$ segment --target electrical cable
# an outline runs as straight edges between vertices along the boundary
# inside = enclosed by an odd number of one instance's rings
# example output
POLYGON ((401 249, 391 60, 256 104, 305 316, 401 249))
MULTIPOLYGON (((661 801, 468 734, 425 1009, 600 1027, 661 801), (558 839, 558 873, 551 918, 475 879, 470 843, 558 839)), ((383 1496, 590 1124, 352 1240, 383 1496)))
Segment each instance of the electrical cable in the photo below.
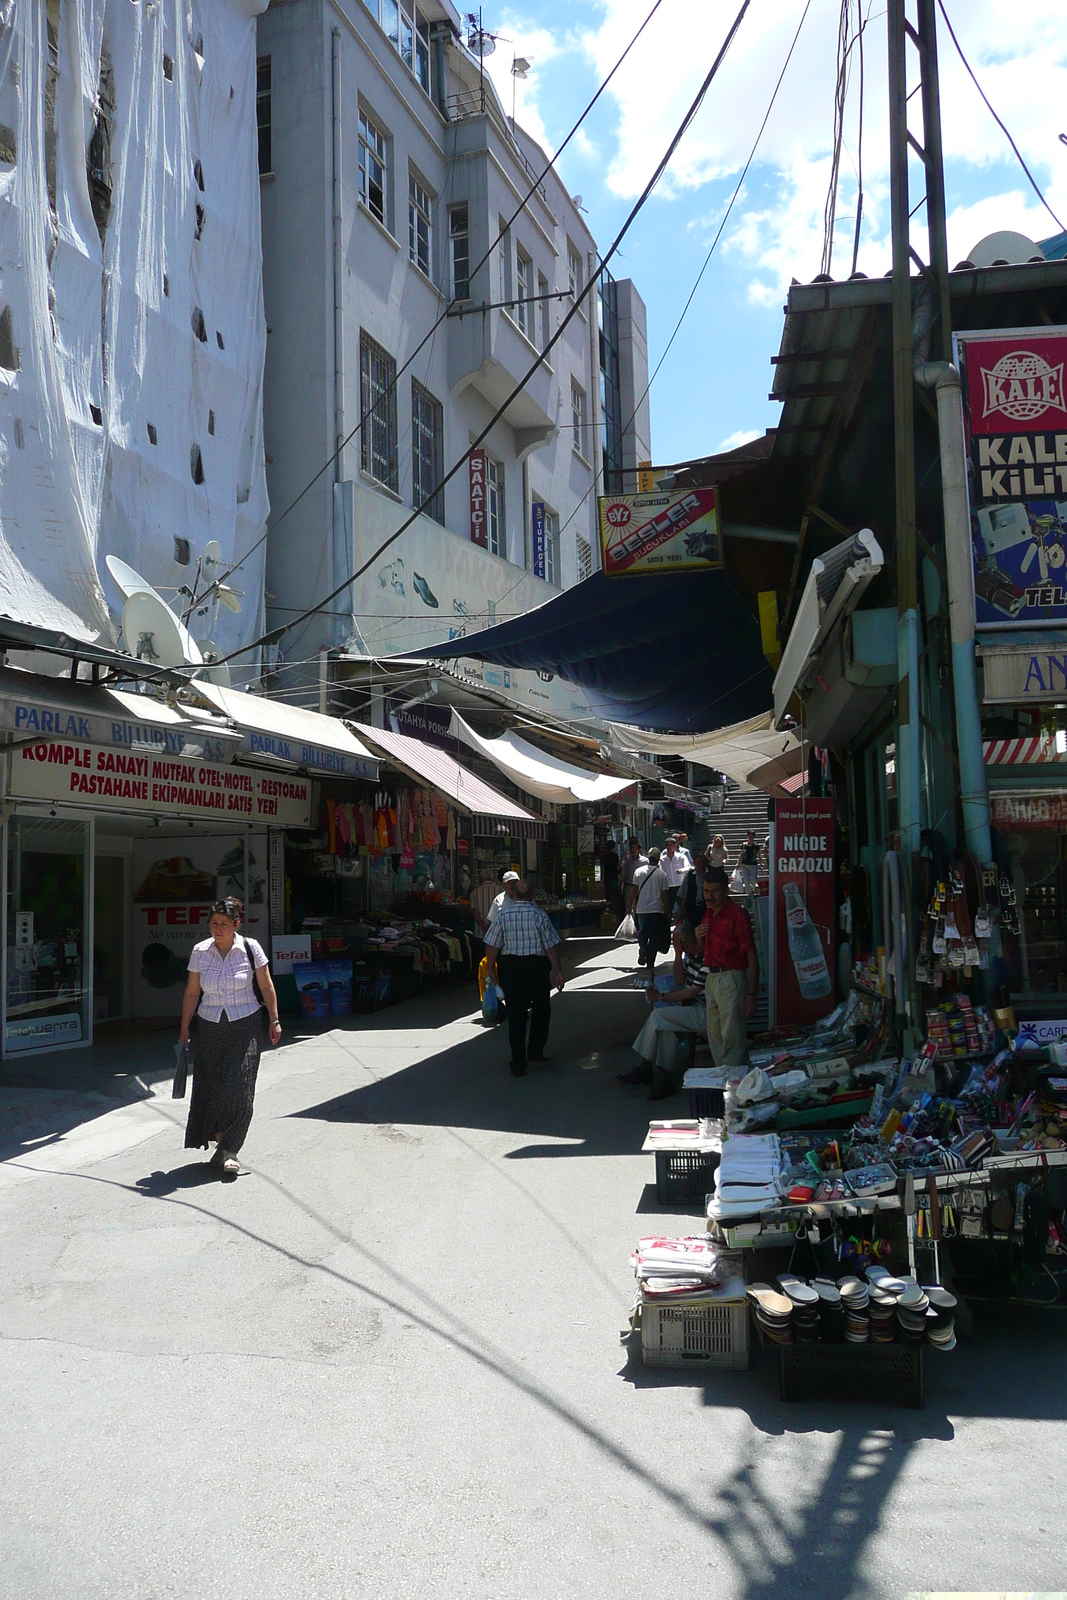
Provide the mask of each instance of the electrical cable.
MULTIPOLYGON (((368 558, 329 593, 290 622, 268 631, 260 637, 220 658, 216 665, 222 665, 264 645, 274 643, 307 618, 321 610, 366 572, 379 557, 408 530, 445 485, 467 464, 471 451, 479 447, 540 368, 545 357, 558 342, 597 284, 598 277, 591 275, 544 349, 501 404, 470 446, 453 464, 434 490, 368 558)), ((602 260, 603 267, 612 259, 655 188, 698 112, 752 1, 743 0, 740 8, 710 68, 664 153, 602 260)))
MULTIPOLYGON (((251 547, 215 583, 221 583, 248 559, 301 501, 362 429, 377 407, 395 390, 400 378, 409 368, 459 302, 451 297, 445 308, 369 410, 361 415, 355 426, 295 497, 269 525, 251 547)), ((533 181, 515 210, 478 262, 468 269, 468 283, 472 282, 495 252, 501 240, 538 190, 607 88, 661 5, 664 0, 654 0, 653 5, 608 74, 601 83, 548 163, 533 181)))
POLYGON ((1034 191, 1043 206, 1056 223, 1058 229, 1062 232, 1066 231, 1063 223, 1052 209, 1026 163, 1019 149, 1005 124, 993 107, 970 65, 949 19, 943 0, 938 0, 938 5, 953 43, 963 65, 988 110, 1005 136, 1034 191))
POLYGON ((841 152, 843 140, 845 106, 850 68, 850 52, 851 0, 841 0, 837 46, 837 68, 835 84, 831 166, 827 197, 824 210, 824 233, 820 271, 822 275, 829 275, 831 270, 841 152))
MULTIPOLYGON (((858 52, 859 70, 859 92, 857 146, 857 204, 851 272, 852 277, 856 275, 861 232, 863 205, 863 132, 865 81, 864 62, 864 35, 866 23, 862 16, 863 0, 857 0, 857 13, 859 24, 855 38, 858 52)), ((869 4, 867 21, 871 20, 869 4)))
MULTIPOLYGON (((734 207, 767 125, 810 7, 811 0, 806 4, 754 141, 739 178, 696 279, 656 366, 639 398, 629 419, 620 431, 622 438, 632 426, 673 345, 713 256, 734 207)), ((560 538, 597 486, 604 473, 601 467, 589 489, 576 506, 559 530, 560 538)))

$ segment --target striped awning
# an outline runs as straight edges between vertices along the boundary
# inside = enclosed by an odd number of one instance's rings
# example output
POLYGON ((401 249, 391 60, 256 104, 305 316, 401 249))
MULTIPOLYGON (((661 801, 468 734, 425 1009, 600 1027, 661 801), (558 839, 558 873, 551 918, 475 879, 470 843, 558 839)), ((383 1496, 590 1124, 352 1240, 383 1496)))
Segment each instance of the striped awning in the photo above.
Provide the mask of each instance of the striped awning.
POLYGON ((1045 733, 1037 735, 1004 739, 984 740, 983 745, 985 766, 1026 765, 1050 763, 1067 763, 1067 751, 1058 751, 1055 735, 1045 733))

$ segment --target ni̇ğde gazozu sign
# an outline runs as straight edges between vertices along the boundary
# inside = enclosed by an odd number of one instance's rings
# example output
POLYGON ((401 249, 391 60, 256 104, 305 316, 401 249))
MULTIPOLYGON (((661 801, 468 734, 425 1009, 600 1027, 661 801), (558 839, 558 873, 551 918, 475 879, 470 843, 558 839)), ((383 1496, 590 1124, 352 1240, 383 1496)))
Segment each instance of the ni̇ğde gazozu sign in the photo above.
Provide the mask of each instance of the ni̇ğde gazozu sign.
POLYGON ((1067 621, 1067 394, 1063 380, 1067 359, 1067 328, 1044 328, 960 333, 954 341, 962 373, 969 455, 969 483, 977 626, 1028 626, 1047 621, 1067 621))

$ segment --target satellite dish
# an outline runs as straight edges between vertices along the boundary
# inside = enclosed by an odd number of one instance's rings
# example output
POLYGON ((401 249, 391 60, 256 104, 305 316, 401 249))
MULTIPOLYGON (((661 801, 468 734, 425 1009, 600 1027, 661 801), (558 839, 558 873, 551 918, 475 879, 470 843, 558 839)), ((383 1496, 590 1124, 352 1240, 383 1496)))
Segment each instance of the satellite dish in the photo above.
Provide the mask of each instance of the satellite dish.
POLYGON ((469 32, 467 43, 469 51, 483 60, 495 52, 497 41, 495 36, 486 30, 475 27, 469 32))
POLYGON ((229 665, 220 661, 222 652, 213 640, 202 641, 200 647, 205 665, 195 675, 196 679, 204 680, 223 687, 230 687, 231 682, 229 665))
POLYGON ((199 665, 203 659, 199 648, 186 629, 158 594, 146 585, 128 596, 123 608, 122 631, 126 648, 130 655, 153 664, 171 668, 187 665, 199 665))
POLYGON ((988 234, 972 248, 967 259, 977 268, 984 268, 996 265, 1018 265, 1044 259, 1040 246, 1026 236, 1014 231, 1005 230, 988 234))
POLYGON ((113 555, 107 555, 105 559, 109 571, 124 600, 137 593, 155 594, 153 587, 134 570, 119 558, 113 555))
POLYGON ((207 542, 202 553, 201 560, 202 564, 205 568, 221 565, 223 557, 221 547, 218 541, 212 539, 207 542))
POLYGON ((215 593, 220 603, 232 612, 237 613, 241 611, 241 600, 244 596, 244 591, 239 591, 221 582, 215 585, 215 593))

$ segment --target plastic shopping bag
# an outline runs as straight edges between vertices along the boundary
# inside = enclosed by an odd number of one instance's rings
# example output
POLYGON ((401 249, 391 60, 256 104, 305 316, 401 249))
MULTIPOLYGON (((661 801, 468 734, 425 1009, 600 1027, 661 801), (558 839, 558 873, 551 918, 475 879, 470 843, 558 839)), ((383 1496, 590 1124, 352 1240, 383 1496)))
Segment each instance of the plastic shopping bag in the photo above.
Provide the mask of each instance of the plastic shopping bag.
POLYGON ((746 887, 744 875, 739 867, 735 867, 731 876, 729 886, 731 891, 737 893, 744 892, 746 887))
POLYGON ((481 1008, 483 1021, 488 1024, 495 1024, 497 1020, 499 1003, 498 998, 498 987, 493 983, 487 983, 482 997, 481 1008))
POLYGON ((615 937, 621 940, 634 940, 638 935, 633 915, 628 912, 616 930, 615 937))

